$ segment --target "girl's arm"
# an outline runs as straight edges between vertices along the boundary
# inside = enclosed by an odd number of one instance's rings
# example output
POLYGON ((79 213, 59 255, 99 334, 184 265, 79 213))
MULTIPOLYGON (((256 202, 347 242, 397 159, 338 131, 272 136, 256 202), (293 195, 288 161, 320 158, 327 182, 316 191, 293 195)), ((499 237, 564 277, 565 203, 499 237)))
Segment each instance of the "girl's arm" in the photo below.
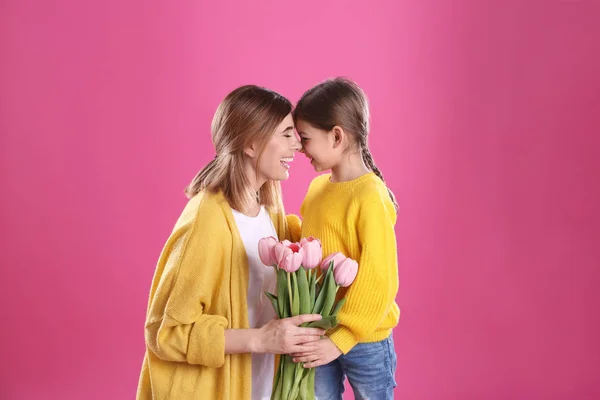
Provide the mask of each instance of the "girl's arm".
POLYGON ((357 224, 358 239, 361 250, 358 272, 356 279, 350 286, 345 296, 347 301, 338 314, 339 325, 333 331, 329 337, 344 354, 361 341, 372 335, 388 313, 397 293, 398 287, 397 255, 396 240, 394 228, 396 217, 395 209, 389 199, 378 196, 370 196, 360 207, 357 224))

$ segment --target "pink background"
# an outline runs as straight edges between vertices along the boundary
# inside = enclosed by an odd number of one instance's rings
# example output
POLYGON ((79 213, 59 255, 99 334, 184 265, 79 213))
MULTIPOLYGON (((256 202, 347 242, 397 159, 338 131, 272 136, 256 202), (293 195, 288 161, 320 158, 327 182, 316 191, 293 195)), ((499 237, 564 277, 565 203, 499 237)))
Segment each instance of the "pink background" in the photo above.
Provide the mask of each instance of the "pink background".
MULTIPOLYGON (((149 286, 159 252, 184 204, 183 187, 213 155, 209 137, 210 118, 221 98, 234 87, 248 83, 267 85, 296 101, 304 90, 329 76, 346 75, 358 80, 370 97, 372 108, 372 153, 399 199, 400 216, 397 228, 401 283, 398 299, 403 314, 395 335, 399 363, 397 398, 416 400, 479 399, 591 399, 600 397, 600 273, 600 178, 600 1, 483 1, 344 1, 260 2, 68 1, 4 0, 0 6, 0 93, 1 261, 0 399, 130 399, 134 396, 143 355, 143 326, 149 286)), ((299 156, 284 187, 287 210, 296 213, 313 172, 303 156, 299 156)))

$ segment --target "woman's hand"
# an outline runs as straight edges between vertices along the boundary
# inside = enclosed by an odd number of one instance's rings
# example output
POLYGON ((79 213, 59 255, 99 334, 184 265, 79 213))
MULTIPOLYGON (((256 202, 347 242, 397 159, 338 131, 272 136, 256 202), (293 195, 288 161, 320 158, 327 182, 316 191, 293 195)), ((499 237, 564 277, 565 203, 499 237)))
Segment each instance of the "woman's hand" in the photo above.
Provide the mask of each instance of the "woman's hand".
POLYGON ((317 328, 308 328, 298 326, 304 323, 320 320, 322 317, 318 314, 307 314, 288 318, 272 320, 259 329, 255 338, 254 352, 259 353, 287 354, 292 353, 304 353, 316 351, 317 347, 314 344, 325 334, 325 330, 317 328))

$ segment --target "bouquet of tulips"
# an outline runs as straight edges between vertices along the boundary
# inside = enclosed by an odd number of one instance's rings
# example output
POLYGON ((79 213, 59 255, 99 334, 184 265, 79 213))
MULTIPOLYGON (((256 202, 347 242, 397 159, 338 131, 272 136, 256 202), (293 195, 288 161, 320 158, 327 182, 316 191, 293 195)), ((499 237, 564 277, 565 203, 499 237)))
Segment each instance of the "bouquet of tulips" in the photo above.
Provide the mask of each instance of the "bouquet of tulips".
MULTIPOLYGON (((335 304, 338 288, 349 286, 357 275, 358 263, 340 253, 334 253, 322 260, 322 248, 319 240, 311 237, 302 239, 299 243, 292 243, 286 240, 279 242, 274 237, 267 237, 259 240, 259 256, 264 264, 275 268, 277 273, 276 293, 265 292, 272 304, 278 317, 283 318, 305 314, 321 314, 323 319, 302 325, 308 327, 315 327, 327 330, 337 325, 337 315, 345 301, 344 297, 335 304)), ((314 400, 314 382, 315 372, 314 368, 306 369, 299 363, 294 363, 290 355, 282 355, 276 373, 271 400, 314 400)))

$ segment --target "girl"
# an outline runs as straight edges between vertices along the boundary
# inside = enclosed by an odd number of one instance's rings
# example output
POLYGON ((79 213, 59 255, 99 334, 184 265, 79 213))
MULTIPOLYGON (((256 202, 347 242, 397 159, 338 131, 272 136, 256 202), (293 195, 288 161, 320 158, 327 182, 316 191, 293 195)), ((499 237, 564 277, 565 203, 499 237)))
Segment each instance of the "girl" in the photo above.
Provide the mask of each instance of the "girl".
POLYGON ((216 157, 198 173, 186 190, 189 200, 164 247, 157 266, 151 288, 145 328, 146 350, 137 393, 137 399, 269 399, 274 373, 274 354, 314 351, 323 330, 299 327, 302 323, 317 320, 319 316, 304 315, 278 321, 263 291, 272 290, 276 280, 274 271, 262 264, 257 253, 259 239, 265 236, 298 240, 299 220, 284 217, 279 181, 288 178, 289 165, 300 145, 295 135, 290 102, 279 94, 257 86, 243 86, 230 93, 218 107, 212 123, 212 137, 216 150, 216 157))
POLYGON ((340 288, 339 295, 348 299, 338 315, 339 325, 325 338, 318 342, 316 351, 293 353, 296 362, 303 362, 306 368, 316 367, 315 392, 319 400, 342 399, 344 377, 348 377, 356 399, 392 399, 395 382, 396 355, 391 334, 399 319, 399 308, 395 302, 398 286, 395 228, 397 205, 393 194, 385 185, 382 174, 375 165, 367 144, 369 129, 369 110, 365 94, 355 83, 346 79, 338 78, 324 82, 309 90, 302 96, 294 112, 294 121, 306 155, 317 172, 331 170, 331 174, 320 175, 312 181, 301 207, 302 223, 302 237, 314 236, 322 240, 324 256, 338 251, 360 262, 357 278, 347 290, 340 288))

